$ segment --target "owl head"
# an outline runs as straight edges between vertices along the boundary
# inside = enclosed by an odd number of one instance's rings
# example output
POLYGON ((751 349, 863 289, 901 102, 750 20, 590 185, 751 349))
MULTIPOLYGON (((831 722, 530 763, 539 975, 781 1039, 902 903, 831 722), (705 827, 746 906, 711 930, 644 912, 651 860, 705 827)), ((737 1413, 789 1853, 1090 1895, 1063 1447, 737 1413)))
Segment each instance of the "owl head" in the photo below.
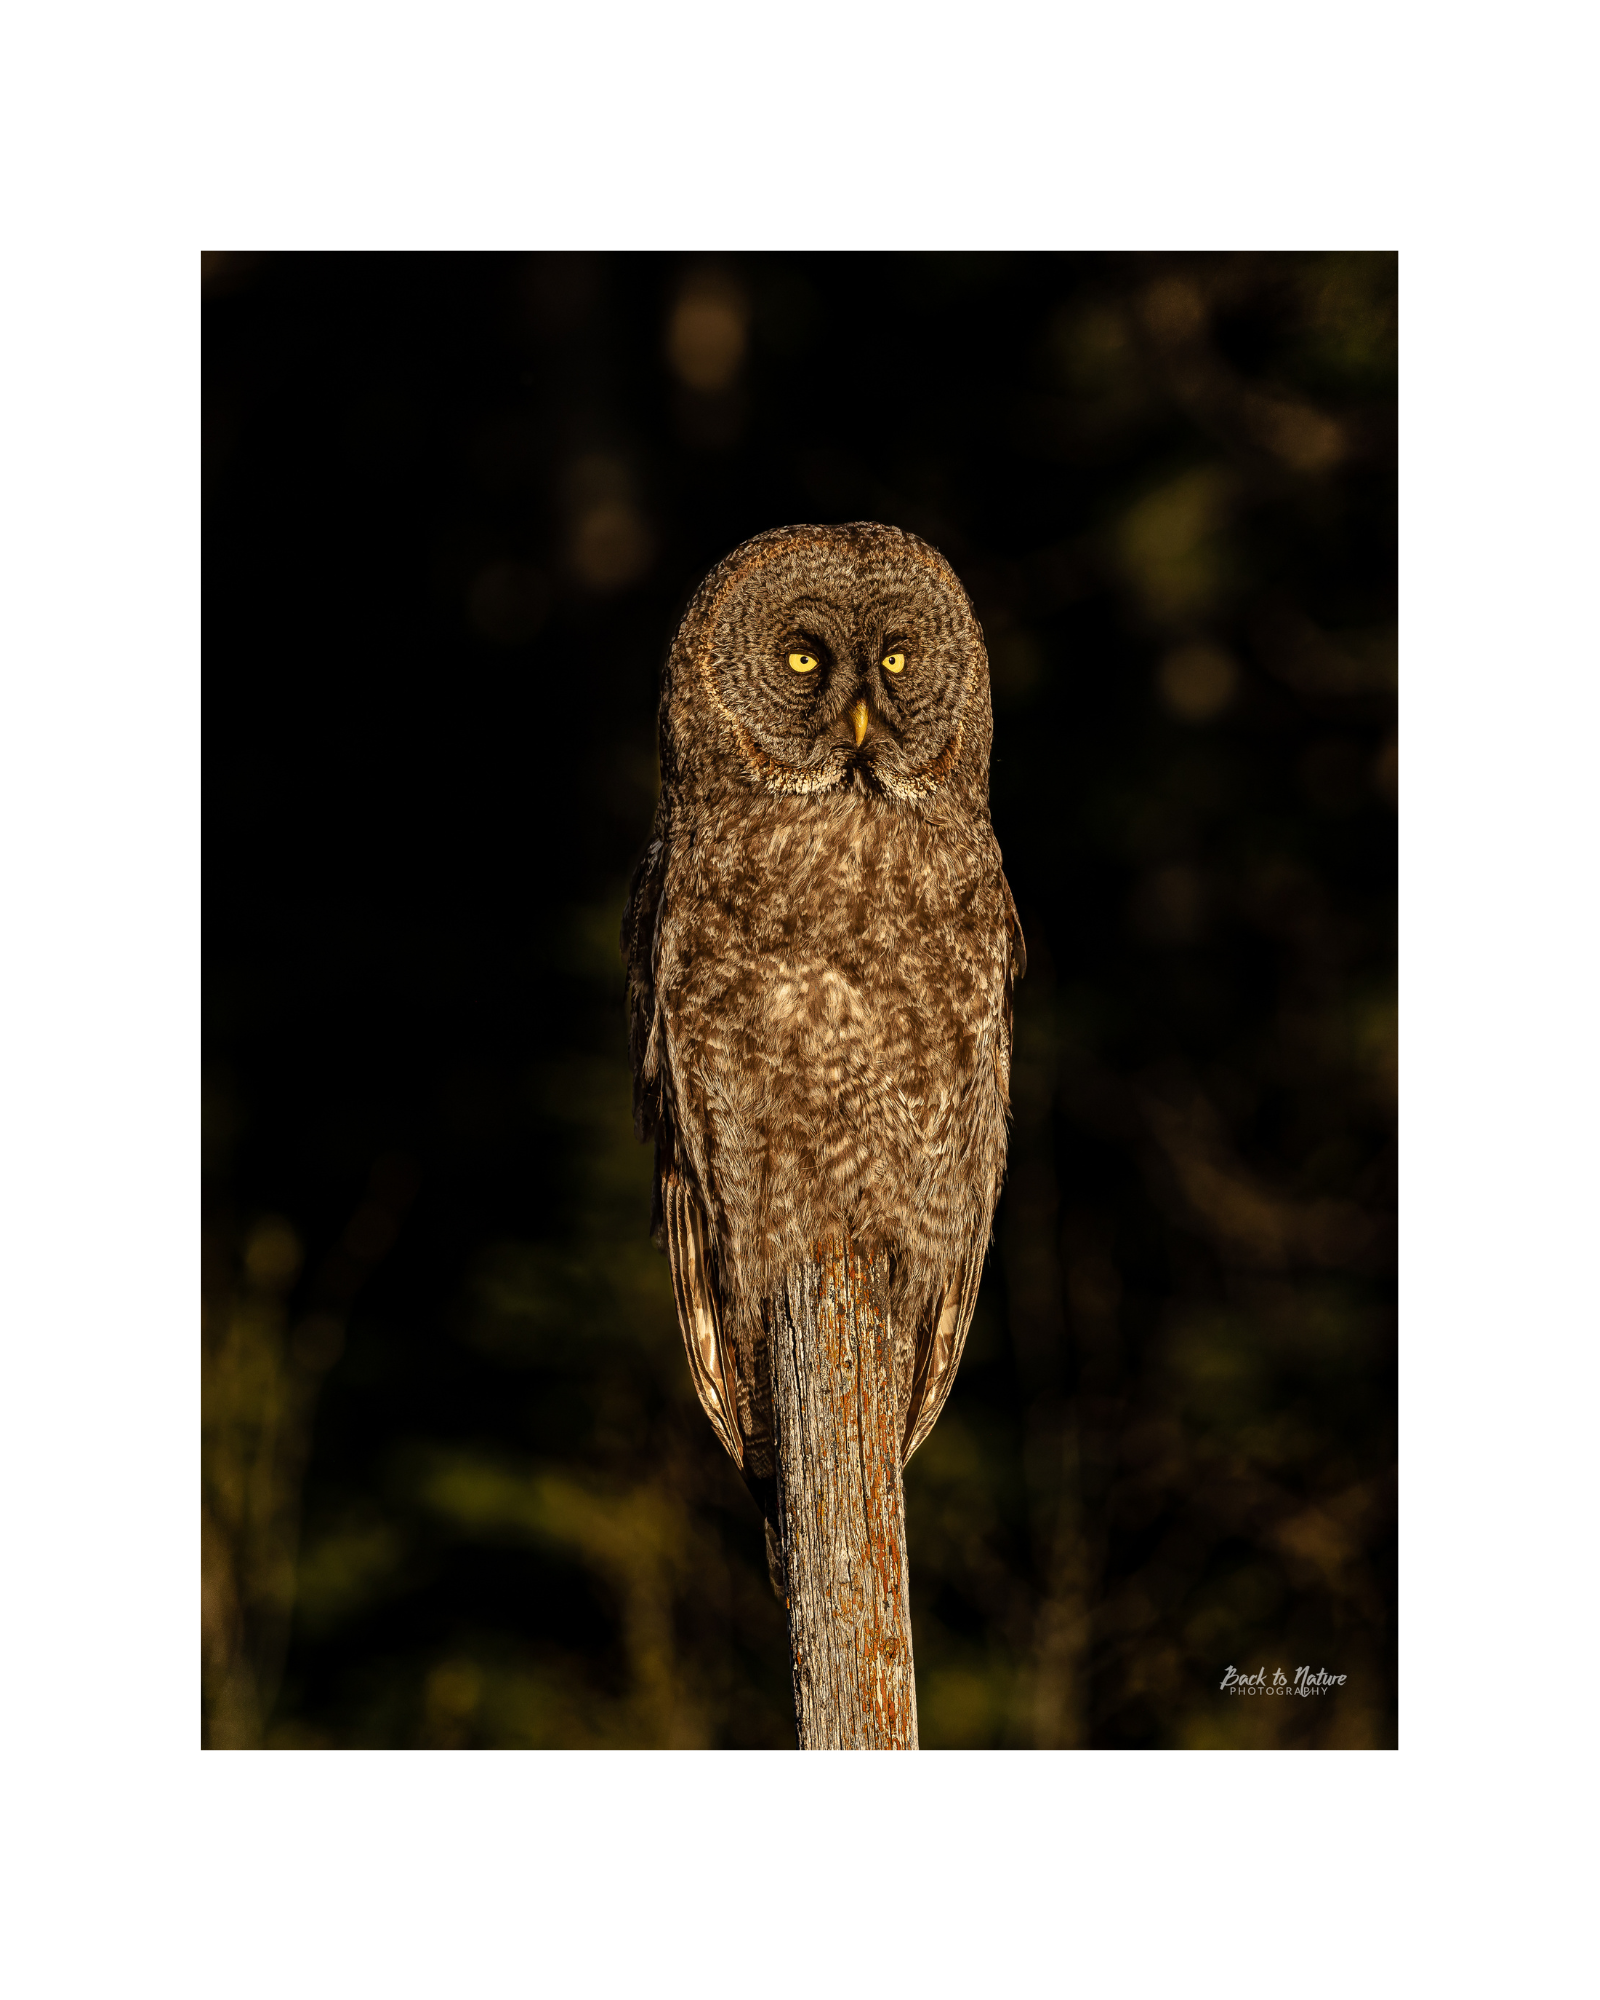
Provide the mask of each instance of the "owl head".
POLYGON ((794 527, 770 530, 740 545, 706 578, 688 609, 669 658, 663 698, 663 768, 690 781, 718 779, 775 795, 853 793, 926 808, 944 796, 985 801, 992 727, 987 658, 979 625, 963 587, 938 550, 911 533, 874 523, 794 527))

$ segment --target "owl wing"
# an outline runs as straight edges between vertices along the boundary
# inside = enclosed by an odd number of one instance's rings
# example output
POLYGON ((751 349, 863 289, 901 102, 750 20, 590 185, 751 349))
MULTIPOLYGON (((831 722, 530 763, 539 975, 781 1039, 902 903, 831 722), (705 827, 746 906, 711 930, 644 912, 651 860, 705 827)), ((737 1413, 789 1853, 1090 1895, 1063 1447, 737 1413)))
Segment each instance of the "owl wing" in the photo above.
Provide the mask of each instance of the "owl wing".
POLYGON ((665 843, 655 839, 636 869, 622 923, 622 951, 628 978, 629 1041, 634 1083, 634 1122, 638 1139, 656 1141, 651 1236, 669 1255, 679 1322, 696 1393, 715 1431, 737 1466, 743 1467, 744 1457, 731 1372, 725 1363, 720 1311, 706 1221, 701 1205, 676 1171, 676 1136, 663 1075, 663 1036, 654 975, 657 927, 665 875, 665 843))
MULTIPOLYGON (((902 1461, 904 1465, 932 1430, 952 1389, 975 1308, 988 1242, 988 1228, 948 1280, 943 1297, 937 1301, 918 1333, 915 1368, 903 1434, 902 1461)), ((1003 875, 1000 879, 1004 899, 1006 965, 1002 983, 999 1029, 995 1060, 1002 1103, 1008 1113, 1013 1023, 1013 990, 1026 968, 1026 946, 1012 895, 1003 875)))
POLYGON ((677 1303, 679 1321, 692 1377, 702 1408, 736 1466, 744 1468, 744 1453, 738 1418, 738 1406, 723 1344, 719 1303, 708 1248, 708 1234, 700 1205, 675 1173, 667 1175, 658 1192, 665 1214, 665 1232, 677 1303))
POLYGON ((985 1239, 951 1276, 944 1295, 919 1331, 915 1371, 903 1435, 902 1460, 903 1466, 934 1427, 953 1386, 976 1302, 987 1245, 985 1239))

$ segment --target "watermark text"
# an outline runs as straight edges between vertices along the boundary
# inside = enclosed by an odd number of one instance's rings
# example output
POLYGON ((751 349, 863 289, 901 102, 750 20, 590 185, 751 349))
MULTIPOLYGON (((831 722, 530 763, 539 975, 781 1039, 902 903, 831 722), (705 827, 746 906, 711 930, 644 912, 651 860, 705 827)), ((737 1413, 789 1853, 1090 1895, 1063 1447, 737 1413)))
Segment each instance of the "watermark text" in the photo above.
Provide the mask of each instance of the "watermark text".
POLYGON ((1296 1696, 1306 1698, 1327 1694, 1345 1685, 1348 1676, 1306 1666, 1295 1667, 1291 1676, 1279 1667, 1270 1671, 1263 1667, 1247 1673, 1230 1664, 1223 1673, 1219 1689, 1232 1696, 1267 1697, 1296 1696))

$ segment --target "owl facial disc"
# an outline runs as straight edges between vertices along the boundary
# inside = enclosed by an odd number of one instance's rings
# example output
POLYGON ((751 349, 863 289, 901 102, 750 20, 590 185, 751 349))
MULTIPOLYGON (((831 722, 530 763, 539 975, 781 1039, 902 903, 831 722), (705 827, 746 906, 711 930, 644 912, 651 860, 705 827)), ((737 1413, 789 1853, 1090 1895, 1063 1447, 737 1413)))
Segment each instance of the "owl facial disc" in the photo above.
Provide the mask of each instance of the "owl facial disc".
POLYGON ((976 689, 987 721, 987 663, 979 627, 961 585, 938 552, 912 535, 871 523, 847 527, 779 530, 746 543, 713 572, 690 614, 696 623, 693 664, 748 778, 769 793, 812 794, 859 786, 907 803, 936 793, 957 766, 976 689))

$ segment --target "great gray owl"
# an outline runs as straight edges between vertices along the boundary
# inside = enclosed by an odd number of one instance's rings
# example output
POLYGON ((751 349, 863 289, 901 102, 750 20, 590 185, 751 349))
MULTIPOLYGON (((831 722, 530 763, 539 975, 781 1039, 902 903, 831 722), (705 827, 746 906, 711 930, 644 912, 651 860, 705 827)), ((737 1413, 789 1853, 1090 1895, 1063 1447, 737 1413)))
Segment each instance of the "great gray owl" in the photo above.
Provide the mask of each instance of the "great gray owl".
POLYGON ((858 524, 777 528, 743 543, 708 575, 688 607, 665 664, 659 716, 661 791, 651 841, 633 879, 623 925, 638 1136, 656 1140, 655 1237, 669 1252, 680 1321, 696 1392, 719 1437, 772 1521, 774 1455, 767 1333, 774 1286, 825 1239, 848 1236, 885 1276, 904 1461, 930 1431, 951 1389, 973 1311, 1007 1151, 1012 986, 1026 959, 987 804, 992 718, 983 634, 961 583, 933 546, 892 526, 858 524))

